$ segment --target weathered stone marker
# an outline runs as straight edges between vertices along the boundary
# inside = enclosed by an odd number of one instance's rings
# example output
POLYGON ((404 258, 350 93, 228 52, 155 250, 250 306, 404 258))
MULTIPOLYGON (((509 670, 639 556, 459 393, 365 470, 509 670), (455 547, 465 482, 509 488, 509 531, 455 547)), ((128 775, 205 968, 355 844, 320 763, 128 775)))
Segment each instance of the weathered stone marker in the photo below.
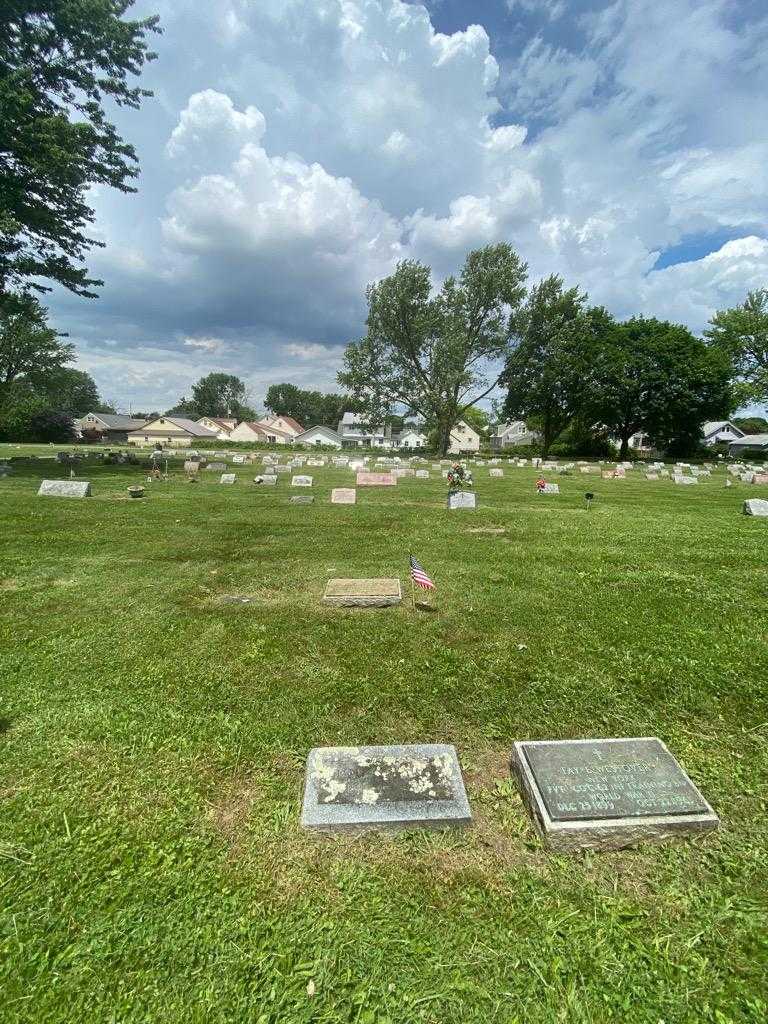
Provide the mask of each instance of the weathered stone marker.
POLYGON ((91 495, 91 485, 89 481, 69 480, 43 480, 38 491, 38 496, 50 496, 72 498, 83 498, 91 495))
POLYGON ((474 509, 476 506, 476 496, 474 492, 468 491, 457 491, 448 493, 448 509, 458 509, 469 508, 474 509))
POLYGON ((489 477, 496 478, 500 478, 504 476, 504 472, 502 469, 494 468, 489 470, 489 477))
POLYGON ((549 483, 545 483, 544 487, 540 493, 547 494, 559 494, 560 493, 558 484, 549 483))
POLYGON ((298 496, 293 496, 289 499, 291 504, 302 505, 311 505, 314 501, 314 497, 310 495, 296 495, 298 496))
POLYGON ((225 462, 211 462, 206 466, 206 470, 220 472, 225 471, 227 467, 225 462))
POLYGON ((753 516, 762 517, 768 516, 768 500, 756 498, 744 500, 743 510, 744 514, 753 516))
POLYGON ((258 485, 269 485, 274 486, 277 484, 278 476, 271 474, 265 474, 254 477, 254 483, 258 485))
POLYGON ((363 486, 396 486, 397 482, 397 477, 390 473, 358 472, 356 476, 356 484, 358 487, 363 486))
POLYGON ((235 483, 237 478, 235 473, 222 473, 220 477, 220 484, 231 485, 235 483))
POLYGON ((409 828, 425 828, 438 829, 470 824, 472 818, 455 749, 452 745, 414 745, 397 746, 339 747, 316 748, 310 751, 307 761, 301 824, 306 829, 329 831, 391 830, 409 828))
POLYGON ((585 849, 618 849, 644 842, 659 842, 680 835, 700 834, 718 828, 719 818, 660 739, 646 738, 516 742, 513 749, 511 767, 520 785, 522 796, 544 841, 554 850, 567 852, 585 849))
POLYGON ((356 504, 356 488, 334 488, 331 492, 331 504, 356 504))
POLYGON ((323 598, 324 604, 348 607, 382 607, 400 604, 402 596, 400 580, 387 578, 363 579, 346 579, 336 578, 328 581, 323 598))
POLYGON ((294 475, 291 482, 291 486, 296 487, 313 487, 313 477, 306 475, 294 475))

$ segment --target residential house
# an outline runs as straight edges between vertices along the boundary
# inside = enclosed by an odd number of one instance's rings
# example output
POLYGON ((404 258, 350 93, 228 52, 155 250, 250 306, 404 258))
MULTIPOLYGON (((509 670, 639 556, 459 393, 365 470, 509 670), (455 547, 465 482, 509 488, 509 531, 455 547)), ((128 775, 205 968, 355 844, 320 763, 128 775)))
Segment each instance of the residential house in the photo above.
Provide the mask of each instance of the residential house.
POLYGON ((339 424, 337 431, 341 438, 343 447, 392 447, 391 427, 377 427, 371 428, 366 425, 362 416, 351 412, 345 412, 339 424))
POLYGON ((539 439, 539 435, 527 428, 525 421, 517 420, 498 424, 490 438, 490 445, 493 450, 499 450, 509 447, 535 444, 539 439))
POLYGON ((142 427, 146 421, 122 415, 95 413, 90 413, 74 421, 76 429, 85 440, 112 443, 126 443, 129 433, 142 427))
POLYGON ((464 421, 461 421, 451 429, 450 442, 448 450, 449 454, 459 454, 474 453, 479 451, 481 442, 481 436, 477 431, 464 421))
POLYGON ((274 443, 267 434, 266 430, 257 421, 243 421, 237 425, 230 434, 228 439, 231 441, 257 443, 274 443))
POLYGON ((318 425, 310 428, 297 435, 293 439, 293 443, 297 445, 309 446, 322 445, 340 449, 342 448, 342 440, 338 432, 330 427, 318 425))
POLYGON ((427 435, 416 429, 412 428, 407 428, 398 434, 392 436, 392 443, 393 447, 416 449, 426 447, 428 440, 427 435))
POLYGON ((291 437, 295 437, 304 432, 303 426, 291 417, 287 416, 270 414, 257 421, 259 425, 269 432, 273 429, 278 435, 283 434, 291 437))
POLYGON ((237 424, 237 419, 202 416, 196 421, 202 426, 217 433, 218 439, 224 441, 229 440, 232 432, 235 428, 237 424))
POLYGON ((718 443, 724 443, 729 444, 747 436, 744 431, 728 421, 714 421, 704 423, 702 427, 702 443, 707 446, 712 446, 718 443))
POLYGON ((745 434, 741 437, 737 438, 730 442, 728 450, 728 454, 732 456, 751 456, 768 454, 768 433, 749 435, 745 434))
POLYGON ((215 442, 218 438, 217 433, 190 419, 173 416, 161 416, 145 424, 139 429, 129 432, 127 436, 128 443, 142 446, 152 444, 174 446, 188 446, 201 442, 215 442))
MULTIPOLYGON (((630 436, 627 443, 630 450, 639 451, 651 451, 653 447, 649 436, 645 433, 641 431, 630 436)), ((616 440, 617 447, 621 442, 616 440)))

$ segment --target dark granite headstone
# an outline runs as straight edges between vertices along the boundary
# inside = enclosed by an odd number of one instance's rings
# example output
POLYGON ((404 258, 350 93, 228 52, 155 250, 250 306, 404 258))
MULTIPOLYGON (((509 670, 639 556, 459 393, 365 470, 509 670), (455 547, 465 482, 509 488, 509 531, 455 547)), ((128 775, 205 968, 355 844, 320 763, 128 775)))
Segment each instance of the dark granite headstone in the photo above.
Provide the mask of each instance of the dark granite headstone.
POLYGON ((707 831, 718 826, 718 820, 712 809, 663 743, 657 738, 535 741, 515 743, 512 759, 512 768, 521 785, 523 796, 540 830, 551 847, 560 850, 620 848, 644 841, 661 841, 675 834, 707 831))

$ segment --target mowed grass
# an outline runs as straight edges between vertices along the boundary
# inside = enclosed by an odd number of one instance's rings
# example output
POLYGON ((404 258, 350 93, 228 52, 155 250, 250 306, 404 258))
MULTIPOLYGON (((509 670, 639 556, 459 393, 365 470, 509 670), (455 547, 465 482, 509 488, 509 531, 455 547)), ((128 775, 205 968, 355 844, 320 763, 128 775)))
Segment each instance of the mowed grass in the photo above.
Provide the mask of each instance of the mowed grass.
POLYGON ((314 506, 291 506, 289 479, 260 490, 242 466, 235 487, 219 486, 217 473, 189 485, 179 470, 137 502, 124 489, 142 476, 130 467, 89 468, 95 496, 79 501, 35 497, 40 477, 69 475, 51 462, 0 479, 0 672, 2 1021, 316 1023, 321 1024, 548 1024, 552 1022, 762 1022, 768 1017, 766 924, 768 733, 766 621, 768 521, 741 516, 744 484, 725 490, 723 471, 696 487, 575 475, 560 479, 560 497, 536 497, 533 471, 506 468, 504 480, 477 469, 478 510, 447 512, 444 479, 404 479, 393 489, 359 489, 357 507, 329 505, 330 487, 350 485, 352 473, 315 468, 314 506), (557 857, 542 848, 507 769, 511 743, 522 738, 660 735, 723 818, 720 832, 698 841, 612 853, 557 857), (468 831, 317 838, 298 827, 305 756, 313 745, 452 742, 459 750, 475 821, 468 831), (418 557, 437 580, 439 615, 397 609, 331 611, 319 602, 329 576, 400 576, 406 589, 408 551, 418 557), (587 489, 598 495, 591 512, 583 507, 587 489), (225 603, 233 594, 250 596, 249 604, 225 603))

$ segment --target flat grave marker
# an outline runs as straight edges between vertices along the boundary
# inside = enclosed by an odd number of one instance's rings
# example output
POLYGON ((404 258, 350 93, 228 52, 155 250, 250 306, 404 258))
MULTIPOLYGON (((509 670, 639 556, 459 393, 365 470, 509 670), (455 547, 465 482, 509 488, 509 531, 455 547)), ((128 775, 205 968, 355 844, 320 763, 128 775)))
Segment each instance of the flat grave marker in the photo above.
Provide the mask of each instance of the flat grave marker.
POLYGON ((397 482, 397 478, 394 474, 388 473, 362 472, 357 472, 356 477, 356 484, 358 487, 367 486, 396 486, 397 482))
POLYGON ((331 492, 331 504, 356 504, 356 488, 334 488, 331 492))
POLYGON ((291 504, 300 505, 309 505, 314 503, 314 497, 310 495, 296 495, 289 498, 291 504))
POLYGON ((756 498, 744 500, 743 511, 745 515, 760 517, 764 517, 768 516, 768 500, 756 498))
POLYGON ((546 483, 540 493, 547 494, 559 494, 560 493, 558 484, 546 483))
POLYGON ((291 482, 291 486, 296 487, 313 487, 313 477, 306 475, 294 475, 291 482))
POLYGON ((619 849, 642 842, 660 842, 678 835, 700 834, 718 827, 719 818, 660 739, 654 737, 515 742, 510 766, 520 786, 523 798, 538 830, 552 849, 565 852, 587 849, 619 849))
POLYGON ((346 578, 335 578, 328 581, 323 598, 323 604, 344 607, 386 607, 400 604, 402 597, 400 580, 391 578, 352 579, 346 578))
POLYGON ((220 477, 220 484, 229 485, 235 484, 237 478, 235 473, 222 473, 220 477))
POLYGON ((489 469, 489 476, 493 478, 499 478, 504 476, 504 472, 503 469, 495 468, 489 469))
POLYGON ((407 828, 441 829, 470 824, 472 817, 455 748, 444 744, 410 744, 399 746, 338 747, 316 748, 310 751, 307 761, 301 823, 305 829, 326 831, 397 830, 407 828))
POLYGON ((40 485, 38 492, 38 496, 49 496, 71 498, 84 498, 91 495, 91 485, 89 481, 69 480, 43 480, 40 485))
POLYGON ((206 467, 207 470, 212 471, 219 472, 226 471, 227 467, 225 462, 210 462, 206 467))
POLYGON ((277 484, 278 476, 273 474, 262 474, 254 478, 254 484, 260 485, 273 486, 277 484))

